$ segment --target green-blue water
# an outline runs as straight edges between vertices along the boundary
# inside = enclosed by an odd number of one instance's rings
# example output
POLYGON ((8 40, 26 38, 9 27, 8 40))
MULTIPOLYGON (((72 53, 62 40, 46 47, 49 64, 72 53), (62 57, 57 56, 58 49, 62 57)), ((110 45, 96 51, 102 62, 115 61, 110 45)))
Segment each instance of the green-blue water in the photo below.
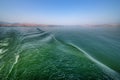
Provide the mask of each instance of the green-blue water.
POLYGON ((120 27, 108 27, 103 28, 103 27, 92 28, 84 27, 86 28, 80 27, 82 28, 74 27, 75 28, 69 27, 44 27, 46 28, 38 27, 0 27, 0 80, 120 80, 120 60, 119 62, 120 54, 120 36, 120 27))

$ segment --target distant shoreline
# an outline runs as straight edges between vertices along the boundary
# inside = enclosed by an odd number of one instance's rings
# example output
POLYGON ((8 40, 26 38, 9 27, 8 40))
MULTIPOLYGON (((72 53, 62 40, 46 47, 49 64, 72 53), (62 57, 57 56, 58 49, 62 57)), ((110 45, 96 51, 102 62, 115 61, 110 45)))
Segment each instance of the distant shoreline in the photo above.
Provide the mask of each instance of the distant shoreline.
POLYGON ((120 27, 120 24, 96 24, 92 25, 88 24, 82 25, 52 25, 48 24, 50 25, 46 24, 41 24, 27 23, 14 23, 4 22, 0 22, 0 27, 56 27, 69 26, 73 26, 84 27, 88 26, 86 27, 102 27, 100 26, 107 27, 120 27))

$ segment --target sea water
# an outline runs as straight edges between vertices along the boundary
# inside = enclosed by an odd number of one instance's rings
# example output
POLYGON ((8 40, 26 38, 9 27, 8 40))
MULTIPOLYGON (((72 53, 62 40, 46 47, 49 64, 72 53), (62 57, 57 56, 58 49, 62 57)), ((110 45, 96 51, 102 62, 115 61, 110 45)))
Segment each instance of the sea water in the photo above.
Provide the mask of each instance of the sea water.
POLYGON ((58 26, 54 27, 0 27, 0 80, 120 80, 120 62, 119 60, 120 56, 119 51, 120 53, 120 27, 90 27, 62 26, 56 27, 58 26))

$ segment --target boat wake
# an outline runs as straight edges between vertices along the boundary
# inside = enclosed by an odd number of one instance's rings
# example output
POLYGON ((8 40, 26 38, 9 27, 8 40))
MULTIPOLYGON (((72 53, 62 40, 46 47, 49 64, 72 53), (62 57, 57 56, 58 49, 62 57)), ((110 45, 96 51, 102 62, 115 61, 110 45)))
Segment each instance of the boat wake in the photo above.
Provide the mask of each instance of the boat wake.
POLYGON ((91 56, 85 51, 72 43, 67 43, 63 41, 56 39, 54 35, 48 32, 44 31, 43 31, 39 28, 29 28, 21 27, 23 28, 7 29, 6 31, 5 27, 3 30, 0 30, 0 33, 2 33, 0 37, 0 80, 47 80, 120 80, 120 74, 107 66, 104 64, 95 59, 91 56))
POLYGON ((87 52, 75 45, 71 43, 69 43, 70 45, 78 49, 78 51, 79 49, 81 53, 82 52, 91 60, 97 64, 98 64, 98 65, 101 69, 102 71, 116 80, 119 80, 120 78, 120 77, 119 73, 118 73, 107 66, 97 60, 90 56, 87 52))

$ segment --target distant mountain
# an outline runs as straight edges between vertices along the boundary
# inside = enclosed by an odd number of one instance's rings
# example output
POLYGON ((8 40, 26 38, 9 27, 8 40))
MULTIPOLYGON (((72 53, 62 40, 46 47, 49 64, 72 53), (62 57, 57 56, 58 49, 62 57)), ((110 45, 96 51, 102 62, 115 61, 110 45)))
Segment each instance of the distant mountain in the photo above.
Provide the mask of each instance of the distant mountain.
POLYGON ((80 25, 78 26, 89 27, 120 27, 120 24, 91 24, 93 25, 89 24, 84 24, 86 25, 80 25))
POLYGON ((4 22, 0 21, 0 27, 51 27, 60 26, 64 26, 62 25, 53 25, 41 24, 28 23, 14 23, 4 22))
POLYGON ((69 26, 67 27, 73 26, 82 27, 80 26, 87 27, 116 27, 114 26, 119 27, 120 27, 120 24, 105 24, 93 25, 89 24, 83 25, 53 25, 41 24, 27 23, 12 23, 0 21, 0 27, 54 27, 58 26, 56 27, 69 26))
POLYGON ((1 20, 0 25, 0 27, 22 27, 20 26, 27 27, 31 27, 44 26, 44 27, 49 25, 42 24, 38 24, 26 23, 15 23, 3 22, 1 20))
POLYGON ((11 23, 0 21, 0 24, 9 24, 11 23))

